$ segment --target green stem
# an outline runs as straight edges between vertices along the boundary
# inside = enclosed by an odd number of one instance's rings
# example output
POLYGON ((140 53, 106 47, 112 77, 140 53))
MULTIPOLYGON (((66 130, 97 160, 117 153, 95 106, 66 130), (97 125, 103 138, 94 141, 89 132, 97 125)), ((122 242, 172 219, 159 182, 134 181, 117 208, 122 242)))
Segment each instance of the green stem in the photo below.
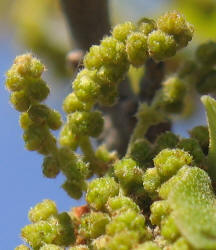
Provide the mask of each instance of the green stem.
POLYGON ((85 137, 80 138, 79 143, 81 149, 86 159, 91 165, 91 166, 95 172, 99 175, 103 175, 105 170, 107 169, 107 167, 105 163, 100 161, 95 155, 95 152, 90 140, 89 137, 85 136, 85 137))
POLYGON ((140 105, 138 111, 136 115, 136 116, 138 120, 131 137, 129 143, 126 156, 128 156, 134 143, 137 139, 143 138, 146 133, 150 127, 159 123, 163 121, 164 119, 164 117, 162 113, 157 111, 154 107, 150 106, 149 106, 145 103, 141 104, 140 105))
POLYGON ((212 98, 209 96, 206 95, 201 97, 201 100, 205 107, 206 111, 208 125, 209 135, 209 149, 207 161, 208 167, 208 172, 210 176, 215 183, 216 179, 216 120, 215 122, 216 116, 216 101, 212 98))

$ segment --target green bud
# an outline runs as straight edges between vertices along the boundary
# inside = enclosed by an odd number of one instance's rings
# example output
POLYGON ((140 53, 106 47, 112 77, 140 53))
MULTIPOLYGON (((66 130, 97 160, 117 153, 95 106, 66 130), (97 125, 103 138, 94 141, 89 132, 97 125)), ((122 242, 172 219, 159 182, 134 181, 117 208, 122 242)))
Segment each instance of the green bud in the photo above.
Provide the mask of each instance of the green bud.
POLYGON ((32 125, 33 125, 33 123, 29 116, 30 115, 26 112, 23 112, 20 114, 19 123, 22 129, 26 130, 27 129, 32 125))
POLYGON ((148 47, 150 56, 155 60, 158 61, 164 60, 170 57, 175 55, 176 51, 176 43, 173 37, 173 36, 167 34, 160 30, 158 30, 151 32, 148 36, 148 47))
POLYGON ((115 182, 114 178, 108 177, 101 177, 103 178, 98 178, 90 182, 88 186, 86 197, 87 202, 91 205, 90 206, 97 210, 99 210, 103 209, 109 197, 112 197, 118 195, 119 191, 119 185, 115 182))
POLYGON ((106 84, 108 85, 103 84, 101 87, 101 92, 99 98, 99 103, 102 105, 107 106, 111 106, 115 104, 117 100, 118 94, 118 88, 116 84, 106 84))
POLYGON ((50 111, 50 110, 46 105, 42 104, 35 104, 31 106, 28 111, 29 118, 31 119, 33 123, 40 124, 45 124, 47 121, 50 111))
POLYGON ((69 246, 68 250, 89 250, 89 247, 86 245, 76 245, 78 246, 70 247, 69 246))
POLYGON ((130 210, 130 209, 126 211, 115 216, 112 220, 106 227, 106 234, 111 235, 109 236, 114 236, 114 235, 126 230, 133 231, 138 233, 140 239, 144 237, 146 235, 147 231, 145 225, 145 217, 141 214, 139 214, 133 210, 130 210))
POLYGON ((191 130, 189 132, 190 136, 198 141, 204 152, 207 153, 208 149, 209 141, 209 135, 208 128, 205 126, 197 126, 195 127, 191 130))
POLYGON ((129 62, 134 66, 138 67, 144 64, 148 57, 148 51, 147 40, 147 36, 145 35, 141 32, 134 32, 128 36, 126 44, 126 50, 128 57, 129 62))
POLYGON ((130 157, 137 162, 140 167, 143 167, 147 165, 151 161, 152 157, 152 147, 150 143, 145 139, 139 139, 135 141, 131 148, 130 157))
POLYGON ((112 85, 121 82, 124 78, 124 77, 128 70, 129 66, 129 64, 126 64, 126 63, 122 65, 109 65, 111 64, 101 66, 98 71, 97 74, 98 78, 101 82, 101 84, 108 85, 112 85))
POLYGON ((33 224, 32 224, 25 226, 22 230, 22 236, 24 239, 32 248, 37 249, 46 243, 49 244, 54 244, 62 246, 67 246, 72 243, 74 242, 75 238, 74 234, 73 225, 69 216, 67 213, 61 213, 60 215, 54 216, 49 217, 47 221, 39 221, 33 224))
POLYGON ((43 138, 41 146, 38 150, 39 153, 44 155, 48 155, 51 154, 56 153, 57 148, 56 145, 56 138, 48 131, 46 135, 47 136, 43 138))
POLYGON ((47 123, 50 129, 55 130, 59 129, 61 127, 62 123, 61 115, 58 111, 54 110, 51 110, 51 108, 49 114, 47 118, 47 123))
POLYGON ((140 210, 138 206, 133 200, 128 197, 124 196, 117 196, 109 198, 106 204, 106 208, 112 216, 114 216, 123 212, 127 211, 129 209, 133 210, 138 213, 140 212, 140 210))
POLYGON ((59 142, 61 146, 64 146, 69 147, 74 150, 77 148, 78 144, 78 138, 73 134, 69 128, 68 124, 66 123, 62 128, 61 133, 60 131, 59 142))
POLYGON ((19 74, 25 76, 30 76, 34 78, 40 77, 43 72, 44 72, 45 68, 43 64, 38 60, 38 59, 34 58, 30 53, 28 54, 21 55, 16 57, 14 61, 14 65, 15 65, 19 74))
POLYGON ((169 178, 177 172, 182 166, 191 164, 193 159, 191 155, 183 150, 179 149, 163 149, 154 159, 154 164, 157 169, 158 172, 161 177, 167 179, 169 178))
POLYGON ((125 49, 125 45, 121 42, 120 42, 116 39, 112 37, 105 37, 101 42, 100 49, 100 53, 101 59, 103 62, 103 64, 107 64, 122 65, 127 64, 127 57, 125 49))
POLYGON ((77 111, 90 111, 92 104, 90 103, 81 102, 77 97, 75 94, 76 93, 70 93, 65 99, 63 103, 63 109, 65 112, 69 114, 70 113, 77 111))
POLYGON ((40 249, 41 250, 64 250, 65 248, 55 245, 51 244, 47 244, 43 245, 40 249))
POLYGON ((179 49, 180 48, 185 47, 188 43, 188 42, 192 40, 192 38, 194 30, 193 26, 185 20, 184 16, 179 13, 176 11, 171 11, 169 12, 168 12, 162 16, 157 20, 157 24, 158 28, 164 32, 174 36, 176 41, 177 41, 179 49))
POLYGON ((25 92, 24 90, 19 90, 21 91, 16 91, 11 94, 10 99, 11 102, 16 110, 22 112, 27 111, 29 109, 31 102, 29 98, 25 92))
POLYGON ((79 73, 73 83, 73 88, 76 95, 79 100, 83 102, 95 102, 100 93, 100 85, 98 82, 97 76, 96 75, 96 71, 92 71, 85 69, 79 73))
POLYGON ((46 99, 49 94, 50 90, 46 83, 46 82, 41 79, 36 79, 32 78, 30 82, 29 80, 29 83, 27 91, 29 98, 31 98, 32 101, 36 101, 40 102, 46 99))
POLYGON ((35 207, 31 208, 31 209, 28 214, 29 220, 32 222, 37 222, 43 220, 48 220, 46 219, 53 215, 57 215, 58 212, 57 209, 55 202, 51 200, 43 200, 42 202, 38 203, 35 207))
POLYGON ((30 248, 25 245, 24 246, 23 244, 18 246, 13 250, 30 250, 30 248))
POLYGON ((180 78, 182 78, 186 77, 191 74, 195 73, 195 70, 197 70, 197 66, 196 62, 195 62, 192 60, 188 60, 184 62, 180 67, 179 72, 178 74, 180 78))
POLYGON ((94 69, 92 70, 97 69, 102 65, 103 65, 102 59, 100 55, 100 49, 101 49, 99 45, 93 45, 89 50, 89 52, 85 55, 84 60, 84 64, 85 68, 90 69, 88 70, 94 69))
POLYGON ((119 41, 122 42, 126 42, 126 40, 129 34, 130 34, 135 31, 136 27, 135 26, 132 22, 124 22, 126 23, 119 24, 115 26, 112 32, 113 37, 119 41))
POLYGON ((168 131, 164 133, 163 133, 157 137, 155 144, 155 149, 156 153, 158 153, 162 150, 168 148, 172 149, 173 147, 174 149, 179 141, 179 137, 173 133, 169 131, 168 131))
POLYGON ((29 150, 39 150, 42 145, 42 144, 47 137, 47 136, 49 133, 47 127, 41 126, 35 126, 33 125, 24 131, 23 138, 25 142, 25 147, 29 150))
POLYGON ((186 240, 185 238, 181 237, 179 237, 172 245, 171 250, 192 250, 191 246, 189 244, 186 240))
POLYGON ((196 164, 200 165, 201 163, 202 165, 205 159, 205 156, 203 152, 201 147, 196 139, 190 138, 184 138, 186 139, 182 139, 177 145, 178 148, 182 149, 190 154, 193 158, 196 164))
MULTIPOLYGON (((139 241, 139 233, 134 231, 131 231, 125 230, 121 232, 120 232, 109 239, 107 244, 105 245, 105 249, 113 250, 120 249, 125 250, 129 250, 133 249, 133 247, 137 245, 139 241)), ((100 250, 99 248, 98 250, 100 250)))
POLYGON ((112 237, 110 237, 106 235, 103 235, 93 240, 91 245, 93 250, 102 250, 106 249, 108 243, 111 238, 112 237))
POLYGON ((153 225, 157 225, 160 226, 161 222, 170 212, 170 208, 168 202, 166 200, 162 200, 160 201, 156 201, 152 204, 150 210, 151 208, 151 213, 150 220, 153 225))
POLYGON ((183 82, 177 77, 170 77, 165 81, 163 82, 163 86, 162 90, 163 94, 163 98, 164 102, 170 104, 177 103, 183 100, 183 99, 185 95, 186 90, 184 82, 183 82))
POLYGON ((79 228, 79 234, 80 234, 86 239, 94 239, 105 233, 105 228, 108 223, 109 223, 110 219, 108 215, 104 213, 98 212, 90 212, 92 213, 85 214, 85 215, 81 217, 81 220, 79 228))
POLYGON ((83 191, 82 183, 78 182, 74 180, 70 180, 72 181, 65 181, 63 185, 62 186, 62 187, 71 198, 79 200, 77 199, 80 199, 82 197, 83 191))
POLYGON ((175 223, 174 218, 170 215, 168 216, 163 220, 162 219, 161 228, 161 235, 166 239, 173 242, 180 234, 178 229, 175 223))
POLYGON ((146 18, 142 18, 138 23, 138 30, 144 34, 147 35, 157 28, 156 25, 155 21, 151 19, 146 18))
POLYGON ((144 174, 143 177, 143 182, 144 190, 154 198, 154 196, 158 196, 156 194, 157 189, 161 184, 161 178, 156 168, 148 168, 144 174))
POLYGON ((6 78, 7 76, 5 83, 6 86, 8 90, 13 91, 19 91, 24 89, 27 84, 26 79, 23 77, 18 73, 17 72, 16 68, 12 66, 12 67, 6 74, 6 78))
POLYGON ((69 130, 70 128, 73 134, 80 136, 88 136, 97 137, 102 131, 104 122, 102 117, 101 113, 97 111, 91 112, 78 112, 78 111, 73 113, 68 116, 68 122, 69 130))
POLYGON ((161 250, 161 248, 155 243, 151 241, 148 241, 144 243, 137 246, 134 250, 161 250))
POLYGON ((58 160, 53 156, 48 156, 44 158, 43 165, 43 175, 49 178, 55 178, 59 173, 60 172, 58 160))
POLYGON ((138 166, 136 162, 130 158, 124 158, 116 163, 114 166, 114 171, 115 175, 118 179, 121 185, 128 191, 134 188, 137 188, 137 186, 142 186, 142 176, 143 172, 142 171, 138 166))
POLYGON ((108 151, 105 145, 100 145, 95 152, 95 156, 100 160, 107 163, 114 162, 117 158, 117 153, 115 151, 111 152, 108 151))
POLYGON ((196 85, 197 91, 201 94, 206 94, 211 93, 216 91, 216 70, 212 70, 200 80, 196 83, 196 85))
POLYGON ((210 66, 216 64, 216 42, 212 41, 208 41, 208 42, 202 44, 198 47, 196 52, 196 56, 200 63, 204 64, 202 65, 206 65, 206 64, 210 66))

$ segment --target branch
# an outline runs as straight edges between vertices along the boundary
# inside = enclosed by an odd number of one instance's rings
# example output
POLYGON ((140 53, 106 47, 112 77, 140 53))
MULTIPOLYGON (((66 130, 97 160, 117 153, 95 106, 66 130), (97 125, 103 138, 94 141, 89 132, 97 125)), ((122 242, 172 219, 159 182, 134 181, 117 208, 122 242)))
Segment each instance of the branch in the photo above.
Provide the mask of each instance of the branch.
POLYGON ((111 29, 109 21, 108 6, 108 0, 61 0, 61 4, 72 34, 74 39, 76 48, 86 51, 94 44, 98 44, 105 34, 109 34, 110 29, 111 29))

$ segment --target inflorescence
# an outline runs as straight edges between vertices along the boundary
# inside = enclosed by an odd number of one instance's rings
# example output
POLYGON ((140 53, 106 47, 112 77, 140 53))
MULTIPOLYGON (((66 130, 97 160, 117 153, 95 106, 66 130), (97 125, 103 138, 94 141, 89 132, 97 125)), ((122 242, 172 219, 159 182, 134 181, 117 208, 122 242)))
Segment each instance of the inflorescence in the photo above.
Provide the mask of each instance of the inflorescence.
POLYGON ((185 106, 185 98, 193 86, 200 94, 208 94, 215 90, 216 76, 214 67, 216 63, 216 43, 212 42, 201 45, 196 52, 197 60, 187 62, 175 75, 168 76, 162 83, 151 104, 141 103, 137 112, 137 124, 131 137, 126 155, 120 160, 115 152, 109 152, 104 145, 94 150, 90 138, 98 137, 102 133, 104 122, 102 113, 96 110, 95 106, 113 106, 118 100, 118 85, 124 78, 130 66, 141 67, 150 57, 157 62, 166 60, 176 54, 177 50, 187 46, 193 35, 193 26, 186 21, 184 16, 173 10, 155 20, 144 18, 137 23, 127 22, 118 25, 111 31, 111 36, 103 38, 100 44, 92 46, 84 58, 84 67, 77 75, 73 83, 73 92, 66 97, 63 103, 63 108, 68 117, 63 127, 60 114, 43 103, 49 93, 49 88, 41 76, 45 69, 44 65, 30 54, 18 56, 7 73, 6 86, 11 93, 10 100, 15 109, 21 112, 20 125, 24 131, 23 138, 27 149, 36 151, 44 156, 43 175, 49 178, 54 178, 61 172, 65 175, 66 181, 62 186, 70 197, 78 199, 86 192, 86 205, 74 208, 68 212, 59 213, 55 203, 46 199, 29 210, 29 219, 31 223, 23 228, 21 234, 27 245, 19 245, 15 250, 62 250, 66 249, 73 250, 145 250, 216 249, 216 200, 211 182, 215 183, 216 127, 213 122, 216 111, 216 101, 207 96, 201 97, 207 111, 208 127, 202 126, 195 127, 189 133, 191 138, 182 138, 169 131, 159 135, 153 143, 144 137, 150 127, 163 121, 173 113, 180 113, 185 106), (62 127, 58 141, 50 131, 62 127), (76 154, 75 151, 79 146, 83 152, 83 156, 76 154), (99 176, 88 183, 87 180, 95 174, 99 176))

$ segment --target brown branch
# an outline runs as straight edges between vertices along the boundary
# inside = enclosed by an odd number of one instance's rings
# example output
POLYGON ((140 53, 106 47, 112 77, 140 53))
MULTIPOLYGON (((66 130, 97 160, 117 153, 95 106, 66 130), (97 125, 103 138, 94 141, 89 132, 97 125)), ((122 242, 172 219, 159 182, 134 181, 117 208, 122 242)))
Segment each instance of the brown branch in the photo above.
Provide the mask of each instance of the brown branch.
POLYGON ((76 48, 86 51, 94 44, 98 44, 105 34, 109 34, 110 28, 109 16, 108 11, 108 0, 61 0, 61 4, 74 39, 76 48))

